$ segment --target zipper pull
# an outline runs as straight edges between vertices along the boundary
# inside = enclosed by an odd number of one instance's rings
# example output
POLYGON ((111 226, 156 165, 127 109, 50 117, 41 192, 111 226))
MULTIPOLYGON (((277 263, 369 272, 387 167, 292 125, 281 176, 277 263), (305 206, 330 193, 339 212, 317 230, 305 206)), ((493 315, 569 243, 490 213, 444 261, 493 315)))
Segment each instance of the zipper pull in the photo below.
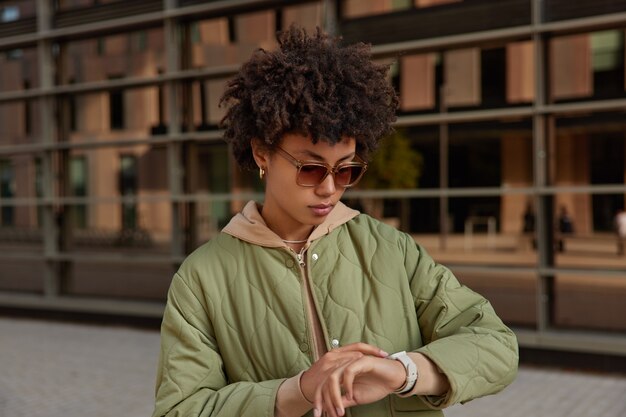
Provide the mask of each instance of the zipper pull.
POLYGON ((297 260, 300 266, 303 268, 305 267, 305 263, 303 259, 303 255, 302 253, 298 253, 297 255, 296 253, 297 260))

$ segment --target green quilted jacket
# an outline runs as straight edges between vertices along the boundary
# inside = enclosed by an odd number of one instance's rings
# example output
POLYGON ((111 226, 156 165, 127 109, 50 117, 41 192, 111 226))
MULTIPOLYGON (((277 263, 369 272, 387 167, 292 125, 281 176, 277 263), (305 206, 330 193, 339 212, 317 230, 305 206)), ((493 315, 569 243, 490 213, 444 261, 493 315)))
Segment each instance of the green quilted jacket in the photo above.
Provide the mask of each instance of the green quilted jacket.
MULTIPOLYGON (((335 207, 325 224, 317 227, 309 239, 303 261, 307 270, 326 345, 336 339, 342 345, 360 341, 375 345, 388 352, 419 351, 431 359, 446 375, 450 384, 450 391, 443 397, 401 397, 391 395, 376 403, 348 408, 347 412, 351 417, 382 416, 428 417, 442 415, 441 408, 500 391, 514 379, 517 371, 518 355, 516 337, 500 320, 487 300, 459 283, 448 269, 436 263, 411 237, 362 214, 332 219, 332 213, 350 209, 335 207)), ((277 389, 285 379, 309 368, 314 360, 311 345, 311 332, 298 256, 266 227, 239 214, 224 231, 190 255, 173 278, 163 319, 161 349, 154 416, 260 416, 273 417, 277 389)))

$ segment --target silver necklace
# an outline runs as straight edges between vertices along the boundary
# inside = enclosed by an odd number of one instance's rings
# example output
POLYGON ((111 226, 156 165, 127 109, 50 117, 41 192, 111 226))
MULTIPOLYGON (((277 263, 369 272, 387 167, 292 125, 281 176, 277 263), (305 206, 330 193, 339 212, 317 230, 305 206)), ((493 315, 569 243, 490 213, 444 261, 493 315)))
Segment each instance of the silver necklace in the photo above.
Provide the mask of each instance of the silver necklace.
POLYGON ((308 239, 303 239, 305 240, 281 240, 285 243, 292 244, 296 244, 303 243, 307 242, 308 239))

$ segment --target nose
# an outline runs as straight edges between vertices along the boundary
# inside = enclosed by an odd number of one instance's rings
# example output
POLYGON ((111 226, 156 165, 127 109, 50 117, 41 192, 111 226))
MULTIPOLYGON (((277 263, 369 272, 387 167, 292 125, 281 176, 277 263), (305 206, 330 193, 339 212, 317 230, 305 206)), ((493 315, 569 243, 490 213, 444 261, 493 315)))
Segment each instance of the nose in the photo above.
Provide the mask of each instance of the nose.
POLYGON ((323 181, 317 186, 315 190, 318 195, 323 196, 330 196, 336 192, 336 188, 334 176, 332 173, 329 173, 323 181))

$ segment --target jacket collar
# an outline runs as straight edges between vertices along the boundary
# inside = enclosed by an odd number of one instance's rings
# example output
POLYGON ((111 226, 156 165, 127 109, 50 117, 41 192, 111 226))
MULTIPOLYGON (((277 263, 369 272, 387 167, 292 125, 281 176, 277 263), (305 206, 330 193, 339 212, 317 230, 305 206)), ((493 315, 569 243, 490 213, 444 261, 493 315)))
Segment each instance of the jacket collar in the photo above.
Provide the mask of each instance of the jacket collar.
MULTIPOLYGON (((287 246, 278 235, 269 229, 261 215, 259 210, 261 206, 254 201, 249 201, 240 213, 237 213, 223 229, 222 232, 256 245, 268 247, 285 247, 287 246)), ((359 211, 351 209, 341 202, 338 202, 322 224, 318 225, 313 231, 309 237, 306 245, 319 238, 330 233, 330 232, 358 215, 359 211)))

